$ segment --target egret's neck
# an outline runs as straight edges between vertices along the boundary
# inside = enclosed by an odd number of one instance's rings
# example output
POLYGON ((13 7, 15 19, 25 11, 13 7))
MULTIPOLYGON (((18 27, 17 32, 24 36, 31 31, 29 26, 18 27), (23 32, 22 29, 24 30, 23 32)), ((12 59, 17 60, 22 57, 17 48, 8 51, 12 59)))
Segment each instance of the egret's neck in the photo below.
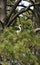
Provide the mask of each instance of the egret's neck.
POLYGON ((21 27, 19 27, 19 28, 21 32, 21 27))

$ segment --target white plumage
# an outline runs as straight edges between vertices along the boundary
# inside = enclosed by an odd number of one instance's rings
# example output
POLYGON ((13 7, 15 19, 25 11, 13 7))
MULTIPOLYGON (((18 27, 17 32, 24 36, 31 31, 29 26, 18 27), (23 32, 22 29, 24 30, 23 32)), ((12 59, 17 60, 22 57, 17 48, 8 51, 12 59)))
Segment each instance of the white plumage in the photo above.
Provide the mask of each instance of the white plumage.
POLYGON ((21 32, 21 24, 19 24, 18 28, 20 29, 16 31, 17 34, 21 32))

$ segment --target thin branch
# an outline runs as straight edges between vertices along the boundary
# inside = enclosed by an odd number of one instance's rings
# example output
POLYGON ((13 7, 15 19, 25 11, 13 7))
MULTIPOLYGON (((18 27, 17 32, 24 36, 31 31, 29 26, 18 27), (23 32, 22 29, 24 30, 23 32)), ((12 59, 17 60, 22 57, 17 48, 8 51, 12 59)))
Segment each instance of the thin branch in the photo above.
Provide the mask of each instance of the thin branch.
POLYGON ((10 26, 13 21, 14 20, 21 14, 29 10, 30 10, 34 13, 29 7, 30 7, 30 6, 26 8, 25 8, 16 14, 13 18, 6 26, 10 26))
MULTIPOLYGON (((40 3, 36 3, 31 5, 30 5, 27 7, 23 9, 25 10, 22 10, 15 15, 11 21, 6 24, 6 26, 10 26, 13 21, 21 14, 29 10, 35 15, 35 12, 31 9, 30 8, 31 6, 35 6, 39 4, 40 4, 40 3)), ((22 6, 23 6, 23 5, 22 4, 22 6)))
POLYGON ((11 16, 15 10, 18 5, 21 1, 22 0, 19 0, 16 2, 15 3, 12 10, 10 14, 6 19, 5 22, 6 22, 5 25, 9 22, 11 16))

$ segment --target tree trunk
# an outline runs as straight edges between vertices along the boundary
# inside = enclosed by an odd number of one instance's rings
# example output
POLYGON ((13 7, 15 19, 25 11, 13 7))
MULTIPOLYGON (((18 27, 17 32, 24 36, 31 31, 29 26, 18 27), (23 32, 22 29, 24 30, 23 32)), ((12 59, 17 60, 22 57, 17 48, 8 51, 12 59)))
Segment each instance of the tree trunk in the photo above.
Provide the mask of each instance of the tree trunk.
POLYGON ((4 21, 6 17, 6 0, 0 0, 0 32, 2 32, 3 28, 4 27, 2 23, 4 23, 4 21))
MULTIPOLYGON (((33 21, 34 21, 33 27, 34 26, 33 28, 40 28, 40 5, 38 5, 37 4, 36 9, 34 9, 36 17, 35 16, 33 21)), ((35 2, 40 2, 40 0, 35 0, 35 2)))
POLYGON ((4 22, 4 20, 6 17, 6 0, 0 0, 0 21, 4 22))

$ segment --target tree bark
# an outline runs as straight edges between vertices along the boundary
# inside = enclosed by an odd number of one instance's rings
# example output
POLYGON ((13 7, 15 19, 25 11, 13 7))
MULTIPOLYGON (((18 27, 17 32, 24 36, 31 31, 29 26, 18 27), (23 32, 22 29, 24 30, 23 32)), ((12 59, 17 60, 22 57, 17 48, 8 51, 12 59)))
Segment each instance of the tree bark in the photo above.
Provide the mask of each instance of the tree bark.
POLYGON ((5 20, 6 16, 6 0, 0 0, 0 34, 3 30, 4 26, 3 24, 5 20))
POLYGON ((0 21, 4 22, 4 20, 6 17, 6 0, 0 0, 0 21))
MULTIPOLYGON (((36 17, 35 15, 33 22, 34 21, 33 27, 34 26, 33 28, 40 28, 40 5, 38 5, 37 5, 35 10, 34 8, 35 13, 36 17)), ((36 4, 38 2, 40 2, 40 0, 35 0, 36 4)))

